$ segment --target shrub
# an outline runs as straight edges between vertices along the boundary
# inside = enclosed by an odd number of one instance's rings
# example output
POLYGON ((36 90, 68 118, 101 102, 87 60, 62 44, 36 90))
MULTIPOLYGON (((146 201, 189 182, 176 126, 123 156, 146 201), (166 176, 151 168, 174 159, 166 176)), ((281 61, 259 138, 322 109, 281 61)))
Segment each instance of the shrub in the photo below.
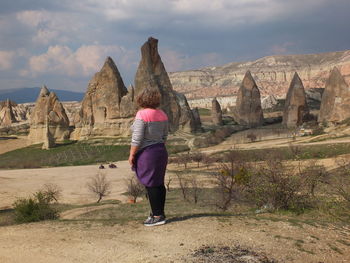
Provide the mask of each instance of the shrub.
POLYGON ((309 192, 305 190, 305 182, 302 174, 288 166, 278 159, 266 160, 265 164, 261 164, 253 173, 252 177, 248 184, 248 195, 255 204, 260 207, 264 206, 269 207, 273 210, 285 209, 288 210, 294 210, 300 212, 309 206, 309 192))
POLYGON ((90 182, 87 183, 88 190, 93 194, 97 196, 98 200, 97 201, 98 204, 102 199, 102 198, 110 194, 111 185, 109 181, 106 178, 105 174, 99 173, 92 177, 90 178, 90 182))
POLYGON ((138 180, 135 176, 131 176, 127 181, 126 185, 127 187, 127 189, 126 194, 131 197, 133 198, 133 202, 136 203, 138 197, 140 197, 143 195, 145 195, 145 188, 138 180))
POLYGON ((32 197, 26 198, 21 198, 15 201, 15 203, 13 204, 15 212, 15 220, 19 223, 35 222, 43 220, 56 219, 59 217, 58 211, 52 206, 52 200, 53 202, 52 196, 48 195, 47 193, 42 191, 38 191, 32 197))

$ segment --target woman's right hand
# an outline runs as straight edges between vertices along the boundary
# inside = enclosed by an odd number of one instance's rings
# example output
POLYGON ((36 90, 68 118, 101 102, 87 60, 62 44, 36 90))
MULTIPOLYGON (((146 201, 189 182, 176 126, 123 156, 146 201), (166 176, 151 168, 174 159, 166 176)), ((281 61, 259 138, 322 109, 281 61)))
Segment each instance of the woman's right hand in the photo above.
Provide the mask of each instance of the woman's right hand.
POLYGON ((133 166, 134 166, 135 156, 136 155, 129 155, 129 159, 128 160, 130 165, 133 166))

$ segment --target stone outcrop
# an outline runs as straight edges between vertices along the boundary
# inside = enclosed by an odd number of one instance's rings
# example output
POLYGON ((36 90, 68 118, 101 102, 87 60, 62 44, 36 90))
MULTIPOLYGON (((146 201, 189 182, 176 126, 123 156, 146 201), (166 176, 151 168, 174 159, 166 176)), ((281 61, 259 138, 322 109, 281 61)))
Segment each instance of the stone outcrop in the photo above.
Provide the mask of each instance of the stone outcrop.
POLYGON ((262 125, 264 120, 263 115, 261 104, 260 92, 250 72, 251 71, 247 71, 241 85, 237 95, 236 108, 234 115, 235 120, 238 124, 250 127, 254 127, 262 125))
POLYGON ((202 130, 202 125, 200 116, 199 111, 197 107, 196 106, 193 110, 192 108, 192 112, 193 116, 196 129, 200 131, 202 130))
POLYGON ((261 103, 262 109, 271 109, 275 107, 278 103, 278 102, 277 98, 273 95, 270 95, 262 99, 261 103))
POLYGON ((350 88, 338 68, 334 67, 331 73, 329 78, 326 83, 324 92, 322 98, 320 110, 318 120, 320 123, 325 122, 338 123, 350 117, 350 88))
POLYGON ((3 106, 0 109, 0 126, 10 126, 17 121, 14 114, 12 107, 12 104, 9 99, 7 99, 3 106))
POLYGON ((158 52, 158 40, 151 37, 144 44, 141 48, 141 53, 142 57, 137 70, 135 78, 135 96, 137 96, 143 89, 148 88, 148 89, 152 88, 156 89, 160 92, 161 96, 161 103, 160 108, 168 115, 169 121, 169 125, 170 131, 175 131, 179 128, 179 124, 181 112, 181 109, 178 102, 177 97, 174 91, 168 75, 160 56, 158 52))
POLYGON ((128 90, 128 94, 122 98, 120 106, 120 117, 125 118, 130 117, 135 115, 137 110, 135 105, 135 101, 134 88, 131 84, 128 90))
POLYGON ((305 90, 302 81, 297 73, 295 73, 290 85, 286 98, 282 124, 289 128, 300 126, 307 118, 309 114, 309 109, 307 103, 305 90))
POLYGON ((327 79, 330 71, 334 66, 338 67, 348 84, 350 81, 350 50, 345 51, 304 55, 280 55, 264 57, 254 61, 236 62, 217 67, 209 67, 188 71, 169 73, 170 79, 175 90, 185 94, 188 100, 211 97, 218 97, 228 95, 236 95, 247 70, 251 71, 260 89, 262 96, 274 95, 277 97, 284 97, 295 72, 297 71, 303 83, 306 90, 313 88, 324 88, 327 79))
POLYGON ((52 135, 49 128, 49 119, 47 115, 47 117, 45 127, 44 136, 43 140, 44 139, 42 147, 42 149, 47 150, 54 147, 55 145, 55 140, 52 135))
POLYGON ((221 106, 220 105, 216 98, 215 97, 212 101, 211 115, 213 124, 215 125, 219 125, 219 126, 223 125, 222 114, 221 106))
POLYGON ((123 97, 127 96, 128 92, 124 84, 116 65, 112 59, 108 57, 100 71, 96 73, 89 83, 87 91, 81 104, 81 109, 74 119, 75 129, 71 136, 72 139, 84 139, 95 136, 114 136, 127 135, 130 133, 129 128, 131 124, 131 116, 121 109, 121 105, 133 100, 133 95, 129 95, 122 103, 123 97))
POLYGON ((201 125, 198 126, 198 123, 196 123, 192 110, 190 108, 186 98, 183 94, 179 93, 175 93, 177 97, 177 100, 181 109, 179 123, 179 129, 186 132, 193 132, 201 130, 201 125))
POLYGON ((69 121, 64 109, 62 105, 54 92, 49 92, 46 86, 43 86, 37 100, 30 119, 30 129, 28 137, 28 141, 33 144, 43 143, 46 139, 48 131, 52 137, 55 141, 61 141, 69 138, 69 121))

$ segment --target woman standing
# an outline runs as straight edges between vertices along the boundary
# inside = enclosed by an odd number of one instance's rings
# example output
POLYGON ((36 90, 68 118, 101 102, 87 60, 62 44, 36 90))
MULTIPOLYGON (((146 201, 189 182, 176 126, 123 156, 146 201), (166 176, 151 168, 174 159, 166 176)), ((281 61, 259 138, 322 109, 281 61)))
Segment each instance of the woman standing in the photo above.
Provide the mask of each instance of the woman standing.
POLYGON ((165 219, 164 208, 166 196, 166 190, 164 184, 164 179, 168 158, 165 142, 168 134, 168 117, 162 110, 158 109, 160 102, 160 93, 154 89, 144 89, 137 98, 138 105, 141 109, 137 113, 132 128, 132 138, 129 158, 129 162, 135 171, 140 182, 146 187, 152 212, 144 223, 145 226, 152 226, 165 224, 165 219))

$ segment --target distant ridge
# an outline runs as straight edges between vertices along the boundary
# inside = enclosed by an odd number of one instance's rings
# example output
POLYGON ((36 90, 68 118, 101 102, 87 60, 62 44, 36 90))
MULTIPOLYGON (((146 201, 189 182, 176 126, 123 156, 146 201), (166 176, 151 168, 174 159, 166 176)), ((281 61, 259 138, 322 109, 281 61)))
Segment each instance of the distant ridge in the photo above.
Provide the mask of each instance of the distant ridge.
MULTIPOLYGON (((5 101, 3 100, 9 99, 17 103, 22 103, 35 102, 40 92, 41 87, 34 87, 32 88, 22 88, 14 89, 0 90, 0 101, 5 101)), ((51 89, 49 90, 55 92, 58 97, 60 101, 80 101, 83 99, 84 93, 68 91, 66 90, 59 90, 51 89)))

